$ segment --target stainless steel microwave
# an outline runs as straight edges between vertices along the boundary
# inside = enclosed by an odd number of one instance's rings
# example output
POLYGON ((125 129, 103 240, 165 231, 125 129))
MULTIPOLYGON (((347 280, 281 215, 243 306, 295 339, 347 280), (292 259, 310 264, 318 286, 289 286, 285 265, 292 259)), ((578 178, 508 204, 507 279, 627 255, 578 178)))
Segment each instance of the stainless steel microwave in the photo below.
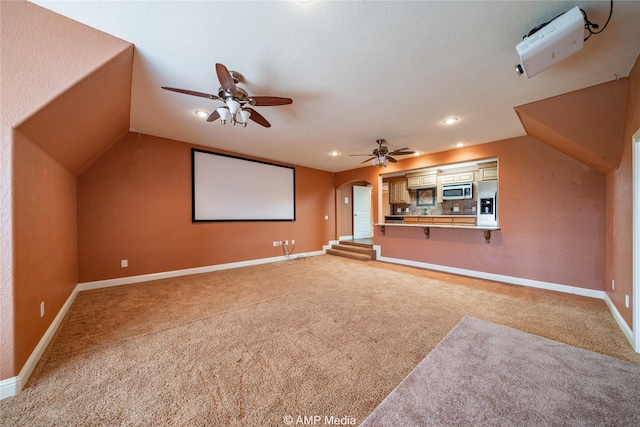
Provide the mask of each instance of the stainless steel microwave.
POLYGON ((463 183, 459 184, 442 185, 442 200, 448 200, 473 199, 473 183, 463 183))

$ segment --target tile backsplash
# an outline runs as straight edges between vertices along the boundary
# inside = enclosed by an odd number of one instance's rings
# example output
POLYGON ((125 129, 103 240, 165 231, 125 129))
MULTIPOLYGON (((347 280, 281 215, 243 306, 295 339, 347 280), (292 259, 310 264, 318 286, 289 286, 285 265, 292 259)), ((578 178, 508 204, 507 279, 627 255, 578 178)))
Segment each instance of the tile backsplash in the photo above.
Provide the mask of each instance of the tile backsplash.
POLYGON ((476 199, 456 200, 449 200, 436 203, 434 206, 417 206, 417 194, 416 190, 409 190, 411 197, 411 204, 393 205, 393 214, 414 215, 476 215, 476 199))

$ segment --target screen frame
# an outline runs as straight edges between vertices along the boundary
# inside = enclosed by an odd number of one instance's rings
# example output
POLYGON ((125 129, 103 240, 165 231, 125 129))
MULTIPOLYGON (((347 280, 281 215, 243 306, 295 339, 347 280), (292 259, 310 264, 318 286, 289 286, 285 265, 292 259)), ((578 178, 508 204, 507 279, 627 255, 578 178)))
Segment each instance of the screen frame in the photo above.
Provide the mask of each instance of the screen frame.
MULTIPOLYGON (((223 153, 195 148, 191 148, 191 197, 192 201, 191 214, 193 223, 212 222, 296 222, 296 167, 285 165, 223 153), (237 160, 244 161, 263 166, 283 168, 291 171, 291 200, 286 202, 291 204, 286 206, 291 210, 291 212, 278 218, 265 217, 260 215, 260 211, 256 210, 254 215, 252 210, 252 217, 248 218, 243 218, 227 217, 223 218, 215 217, 207 217, 201 214, 197 214, 197 193, 198 187, 196 165, 196 157, 197 153, 210 155, 237 160)), ((246 196, 249 200, 252 194, 247 194, 246 196)), ((244 183, 248 188, 251 183, 244 183)), ((234 178, 241 179, 240 175, 234 178)))

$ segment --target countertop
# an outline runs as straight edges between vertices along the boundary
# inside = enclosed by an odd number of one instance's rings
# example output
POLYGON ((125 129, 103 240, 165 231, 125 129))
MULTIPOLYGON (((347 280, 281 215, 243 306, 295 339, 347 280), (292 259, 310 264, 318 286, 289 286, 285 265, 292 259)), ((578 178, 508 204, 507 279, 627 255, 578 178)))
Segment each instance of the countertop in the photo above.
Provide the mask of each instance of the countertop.
POLYGON ((474 214, 436 214, 420 215, 416 215, 411 214, 407 215, 395 215, 393 216, 414 217, 463 217, 474 218, 478 216, 474 214))
POLYGON ((447 224, 441 224, 419 223, 376 223, 375 226, 382 226, 405 227, 410 227, 433 228, 457 228, 464 229, 487 230, 497 230, 501 229, 497 226, 485 226, 469 225, 447 224))

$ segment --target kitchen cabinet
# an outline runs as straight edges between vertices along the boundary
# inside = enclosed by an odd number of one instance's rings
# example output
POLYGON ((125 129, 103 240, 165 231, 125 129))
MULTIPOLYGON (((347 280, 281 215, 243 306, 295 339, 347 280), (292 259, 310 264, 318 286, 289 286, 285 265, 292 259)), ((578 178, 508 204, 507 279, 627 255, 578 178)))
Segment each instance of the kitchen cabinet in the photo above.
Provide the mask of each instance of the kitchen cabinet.
POLYGON ((483 168, 479 170, 479 181, 493 180, 497 180, 498 178, 498 171, 497 166, 495 167, 487 168, 483 168))
POLYGON ((433 223, 439 225, 450 225, 453 223, 452 218, 448 217, 433 217, 433 223))
POLYGON ((454 217, 452 218, 454 226, 455 225, 463 225, 461 226, 467 225, 472 226, 476 225, 476 218, 474 217, 454 217))
POLYGON ((389 181, 389 204, 411 204, 411 196, 408 190, 407 185, 407 181, 404 179, 401 180, 389 181))
POLYGON ((445 175, 441 176, 441 183, 443 184, 466 183, 475 181, 475 172, 465 172, 464 173, 460 173, 445 175))
POLYGON ((424 188, 431 187, 435 187, 437 184, 437 176, 434 172, 433 174, 411 174, 407 175, 407 187, 410 189, 424 188))
POLYGON ((405 224, 428 225, 440 225, 463 226, 476 226, 476 216, 446 216, 430 215, 428 216, 405 216, 403 222, 405 224))
POLYGON ((404 223, 407 224, 432 224, 432 217, 430 216, 405 216, 404 219, 404 223))

